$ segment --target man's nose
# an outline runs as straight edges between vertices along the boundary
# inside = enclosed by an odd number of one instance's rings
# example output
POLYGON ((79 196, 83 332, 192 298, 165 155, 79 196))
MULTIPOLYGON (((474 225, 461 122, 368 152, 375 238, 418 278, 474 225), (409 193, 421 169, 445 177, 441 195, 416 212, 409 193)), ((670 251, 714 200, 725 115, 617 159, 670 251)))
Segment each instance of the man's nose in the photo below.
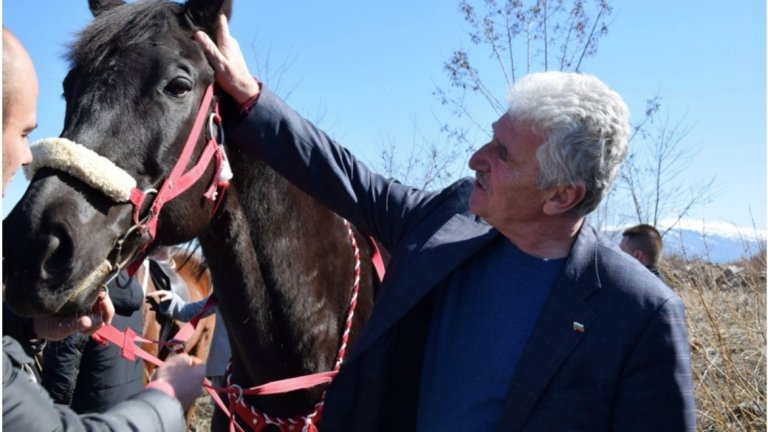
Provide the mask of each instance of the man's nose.
POLYGON ((487 164, 485 156, 485 151, 489 145, 487 144, 474 152, 470 158, 468 164, 470 169, 477 171, 483 171, 487 164))
POLYGON ((26 165, 30 164, 33 160, 33 158, 30 146, 27 143, 23 146, 21 162, 22 160, 22 165, 26 165))

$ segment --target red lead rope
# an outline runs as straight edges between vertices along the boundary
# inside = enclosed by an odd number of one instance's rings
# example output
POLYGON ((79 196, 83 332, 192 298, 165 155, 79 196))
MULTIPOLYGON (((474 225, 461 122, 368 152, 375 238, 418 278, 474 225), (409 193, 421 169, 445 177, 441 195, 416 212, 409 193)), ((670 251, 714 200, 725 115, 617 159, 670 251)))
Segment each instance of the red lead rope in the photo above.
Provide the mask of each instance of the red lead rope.
MULTIPOLYGON (((136 343, 153 343, 173 347, 180 343, 185 343, 193 333, 199 321, 206 312, 216 305, 215 297, 210 296, 203 309, 178 331, 174 338, 169 342, 151 340, 138 336, 130 327, 123 332, 110 325, 103 325, 92 337, 96 341, 103 344, 110 342, 122 348, 122 355, 126 360, 135 361, 137 356, 158 366, 164 365, 163 361, 136 345, 136 343)), ((211 382, 206 377, 202 385, 228 418, 233 416, 227 406, 216 391, 226 392, 227 389, 221 389, 213 386, 211 382)), ((244 432, 237 424, 238 431, 244 432)))
MULTIPOLYGON (((235 420, 235 413, 249 425, 253 431, 261 431, 269 424, 275 425, 282 431, 294 431, 296 427, 301 427, 305 431, 316 431, 315 423, 320 420, 324 403, 325 392, 311 414, 295 418, 285 419, 272 417, 251 407, 245 406, 243 395, 269 395, 280 394, 330 383, 338 373, 343 362, 356 308, 360 283, 360 252, 350 224, 344 220, 354 252, 355 261, 354 272, 354 282, 341 342, 333 370, 292 378, 275 381, 246 389, 231 383, 231 363, 227 373, 228 386, 223 388, 214 387, 207 378, 203 385, 205 389, 230 420, 230 430, 244 431, 235 420), (217 392, 228 395, 229 404, 225 404, 217 392)), ((92 337, 102 343, 111 342, 121 347, 125 359, 134 361, 137 356, 160 367, 164 362, 136 345, 136 342, 145 343, 155 343, 173 346, 180 342, 186 342, 193 333, 201 317, 216 304, 215 298, 210 296, 203 309, 181 328, 174 338, 168 343, 150 340, 136 335, 130 328, 123 332, 109 325, 102 326, 92 337)), ((380 281, 384 278, 384 262, 374 240, 368 237, 372 250, 372 261, 380 281)))
MULTIPOLYGON (((242 395, 259 395, 283 393, 316 386, 322 384, 330 383, 338 373, 345 357, 350 333, 357 304, 360 285, 361 264, 360 251, 350 223, 344 219, 355 260, 353 286, 340 345, 333 370, 269 383, 249 389, 242 389, 231 381, 231 362, 227 372, 228 387, 225 391, 228 395, 230 410, 238 415, 254 432, 260 432, 269 424, 276 426, 282 432, 288 432, 295 431, 298 426, 303 431, 311 432, 317 430, 315 424, 321 419, 325 398, 325 391, 322 395, 320 401, 316 403, 312 412, 303 416, 291 418, 280 418, 274 417, 246 405, 242 395)), ((232 415, 230 419, 230 431, 239 426, 232 415)), ((382 258, 375 247, 375 243, 372 243, 375 250, 374 257, 382 258)), ((373 266, 383 268, 383 264, 373 266)))

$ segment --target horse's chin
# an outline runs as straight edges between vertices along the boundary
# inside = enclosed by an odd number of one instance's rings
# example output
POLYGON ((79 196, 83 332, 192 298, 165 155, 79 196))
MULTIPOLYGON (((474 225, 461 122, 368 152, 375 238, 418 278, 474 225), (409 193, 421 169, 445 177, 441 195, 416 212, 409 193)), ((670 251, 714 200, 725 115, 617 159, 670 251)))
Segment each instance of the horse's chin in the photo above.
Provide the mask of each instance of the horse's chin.
POLYGON ((33 317, 44 316, 65 316, 90 312, 97 299, 100 286, 104 284, 111 271, 112 267, 109 262, 105 260, 92 272, 81 280, 65 286, 60 286, 53 290, 39 290, 40 295, 34 295, 34 291, 29 290, 17 292, 12 286, 6 287, 5 300, 14 312, 20 315, 33 317))

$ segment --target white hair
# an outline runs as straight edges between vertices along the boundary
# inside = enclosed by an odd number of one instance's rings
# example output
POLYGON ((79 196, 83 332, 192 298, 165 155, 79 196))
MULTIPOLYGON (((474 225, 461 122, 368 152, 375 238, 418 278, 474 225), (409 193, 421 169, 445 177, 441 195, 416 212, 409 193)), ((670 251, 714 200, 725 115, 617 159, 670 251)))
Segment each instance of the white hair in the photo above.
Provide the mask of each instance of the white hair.
POLYGON ((539 188, 545 188, 570 184, 583 184, 587 190, 584 199, 571 210, 577 215, 584 216, 594 210, 607 192, 627 154, 627 142, 629 134, 628 108, 619 94, 609 88, 594 76, 575 73, 555 72, 544 72, 527 75, 510 89, 508 114, 515 120, 525 122, 536 136, 544 140, 537 150, 537 157, 540 167, 539 188))

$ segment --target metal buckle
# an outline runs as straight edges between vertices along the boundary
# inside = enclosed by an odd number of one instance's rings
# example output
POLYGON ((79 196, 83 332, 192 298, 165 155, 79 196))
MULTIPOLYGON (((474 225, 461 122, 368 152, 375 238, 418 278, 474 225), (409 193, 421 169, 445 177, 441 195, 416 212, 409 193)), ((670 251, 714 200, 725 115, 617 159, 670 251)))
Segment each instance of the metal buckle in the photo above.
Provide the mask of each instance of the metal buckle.
POLYGON ((175 339, 168 341, 167 344, 168 348, 172 350, 174 353, 179 354, 185 352, 186 344, 186 342, 181 340, 175 339))
POLYGON ((240 386, 236 384, 231 384, 230 387, 238 391, 237 398, 236 396, 235 403, 243 403, 243 388, 240 386))
POLYGON ((207 133, 209 139, 215 139, 219 146, 223 146, 225 141, 225 137, 223 129, 221 125, 221 117, 215 112, 210 112, 208 119, 208 124, 207 133))

